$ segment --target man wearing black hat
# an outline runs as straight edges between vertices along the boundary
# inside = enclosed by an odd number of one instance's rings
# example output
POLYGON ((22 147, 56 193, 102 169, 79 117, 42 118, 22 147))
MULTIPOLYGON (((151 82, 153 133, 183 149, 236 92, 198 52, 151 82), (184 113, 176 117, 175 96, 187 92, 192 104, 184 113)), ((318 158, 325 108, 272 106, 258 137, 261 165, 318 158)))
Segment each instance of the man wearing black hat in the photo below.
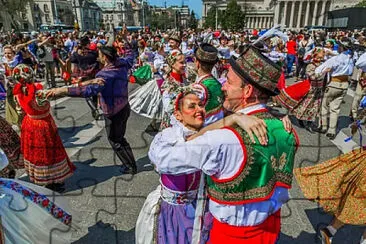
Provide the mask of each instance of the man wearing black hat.
POLYGON ((221 90, 221 84, 213 77, 212 72, 213 67, 217 63, 218 59, 218 52, 216 48, 209 44, 205 43, 200 45, 195 54, 195 67, 197 71, 198 77, 196 81, 197 86, 201 86, 202 95, 205 102, 206 115, 205 122, 205 126, 220 119, 224 117, 224 113, 222 105, 223 99, 223 93, 221 90))
POLYGON ((270 114, 265 105, 269 97, 277 94, 277 83, 281 74, 281 67, 275 64, 264 56, 254 47, 248 47, 237 60, 231 59, 231 67, 222 89, 225 95, 224 108, 229 111, 248 115, 254 115, 263 119, 267 129, 268 140, 262 139, 266 132, 260 125, 255 126, 255 130, 260 131, 260 138, 256 139, 254 143, 246 132, 238 127, 229 127, 204 133, 209 126, 188 139, 188 141, 171 142, 166 140, 163 133, 157 135, 154 140, 159 140, 159 144, 152 142, 149 153, 150 160, 158 162, 165 174, 175 173, 178 166, 181 174, 200 168, 207 176, 206 183, 209 201, 209 210, 214 218, 209 243, 215 244, 228 243, 276 243, 279 237, 281 223, 280 212, 281 208, 289 199, 288 190, 291 186, 294 158, 298 143, 295 134, 286 131, 281 121, 270 114))
POLYGON ((354 65, 352 58, 352 53, 350 49, 351 41, 347 37, 343 37, 339 43, 338 42, 339 48, 338 49, 339 55, 331 58, 315 69, 316 74, 326 73, 330 72, 331 80, 327 86, 322 103, 321 112, 320 111, 321 118, 321 122, 320 126, 317 131, 321 133, 327 133, 326 136, 331 140, 335 139, 337 126, 338 116, 340 111, 340 107, 345 95, 346 95, 349 84, 349 79, 352 74, 354 65), (328 126, 328 111, 329 113, 329 129, 328 126))

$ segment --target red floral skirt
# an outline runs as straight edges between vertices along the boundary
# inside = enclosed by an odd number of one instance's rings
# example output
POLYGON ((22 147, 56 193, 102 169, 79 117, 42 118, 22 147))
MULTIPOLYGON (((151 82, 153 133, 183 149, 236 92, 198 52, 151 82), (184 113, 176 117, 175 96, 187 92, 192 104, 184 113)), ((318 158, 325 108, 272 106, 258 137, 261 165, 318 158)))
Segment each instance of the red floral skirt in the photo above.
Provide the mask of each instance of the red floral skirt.
POLYGON ((59 183, 64 182, 64 180, 72 175, 75 168, 68 157, 57 130, 57 127, 51 115, 50 114, 44 117, 36 119, 27 115, 22 122, 21 133, 21 147, 25 162, 25 166, 31 181, 37 184, 44 185, 52 183, 59 183))

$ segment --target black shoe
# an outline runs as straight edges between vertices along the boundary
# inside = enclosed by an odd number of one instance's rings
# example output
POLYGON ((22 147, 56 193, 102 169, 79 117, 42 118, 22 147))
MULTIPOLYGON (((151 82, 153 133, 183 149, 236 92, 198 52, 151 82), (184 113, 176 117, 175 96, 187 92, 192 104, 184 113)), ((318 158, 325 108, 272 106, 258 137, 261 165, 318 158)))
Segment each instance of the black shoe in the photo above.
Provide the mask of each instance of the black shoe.
POLYGON ((298 120, 298 123, 301 128, 306 128, 306 126, 303 120, 298 120))
POLYGON ((51 190, 56 192, 61 193, 65 191, 64 183, 52 183, 45 186, 45 187, 51 190))
POLYGON ((135 167, 131 167, 131 168, 125 165, 122 165, 120 169, 120 172, 124 174, 130 174, 135 175, 137 172, 137 168, 135 167))
POLYGON ((326 133, 327 130, 320 127, 316 127, 318 128, 313 128, 313 131, 323 134, 326 133))
POLYGON ((311 125, 309 125, 305 127, 306 130, 313 134, 317 131, 314 130, 314 127, 311 125))
POLYGON ((327 133, 326 135, 330 140, 334 140, 336 136, 335 134, 331 133, 327 133))

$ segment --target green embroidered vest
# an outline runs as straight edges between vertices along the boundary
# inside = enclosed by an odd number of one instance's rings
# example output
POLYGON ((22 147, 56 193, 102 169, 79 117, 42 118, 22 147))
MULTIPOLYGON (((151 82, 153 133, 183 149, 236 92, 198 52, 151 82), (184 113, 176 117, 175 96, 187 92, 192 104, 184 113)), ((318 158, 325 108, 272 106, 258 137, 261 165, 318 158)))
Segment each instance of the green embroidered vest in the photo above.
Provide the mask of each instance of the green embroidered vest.
POLYGON ((233 205, 242 204, 250 202, 254 202, 269 198, 276 186, 280 186, 290 188, 292 181, 294 160, 297 144, 294 134, 285 131, 282 121, 274 118, 268 113, 259 113, 255 115, 264 119, 267 125, 268 137, 268 146, 261 146, 256 137, 256 143, 253 144, 244 130, 239 127, 231 128, 241 141, 244 149, 244 162, 230 162, 233 163, 242 163, 241 167, 238 173, 231 179, 218 180, 211 176, 206 176, 207 184, 207 188, 210 199, 219 203, 233 205))
POLYGON ((224 95, 221 89, 221 84, 213 77, 211 76, 207 78, 200 82, 207 90, 207 101, 205 107, 206 112, 206 116, 209 116, 218 112, 223 109, 222 108, 222 107, 224 95))

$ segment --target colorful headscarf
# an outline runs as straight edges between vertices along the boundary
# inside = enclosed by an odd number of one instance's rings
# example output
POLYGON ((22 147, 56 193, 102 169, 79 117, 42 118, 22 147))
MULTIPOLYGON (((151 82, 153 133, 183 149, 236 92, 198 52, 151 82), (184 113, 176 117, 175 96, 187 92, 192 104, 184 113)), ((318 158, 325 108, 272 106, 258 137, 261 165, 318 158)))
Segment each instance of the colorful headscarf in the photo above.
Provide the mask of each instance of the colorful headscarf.
POLYGON ((319 47, 315 47, 312 52, 311 59, 312 57, 312 62, 315 63, 319 63, 323 61, 322 59, 318 58, 318 54, 323 51, 323 48, 319 47))
POLYGON ((167 56, 166 60, 169 66, 169 67, 173 67, 172 66, 177 60, 179 56, 183 55, 183 53, 179 50, 174 50, 167 56))
POLYGON ((24 85, 28 83, 33 83, 34 81, 34 73, 32 68, 24 64, 19 64, 13 69, 12 73, 12 77, 15 82, 19 82, 22 85, 24 85))

